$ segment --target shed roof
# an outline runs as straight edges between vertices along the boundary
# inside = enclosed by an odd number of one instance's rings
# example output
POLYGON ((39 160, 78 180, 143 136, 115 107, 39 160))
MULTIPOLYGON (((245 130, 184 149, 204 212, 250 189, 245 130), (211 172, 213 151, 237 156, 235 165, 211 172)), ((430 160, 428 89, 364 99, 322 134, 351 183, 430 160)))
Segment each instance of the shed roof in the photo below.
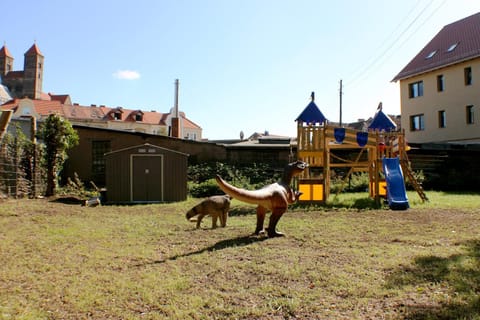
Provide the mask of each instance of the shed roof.
POLYGON ((413 59, 396 75, 392 81, 400 80, 444 67, 450 65, 464 61, 480 57, 480 13, 475 14, 444 26, 441 30, 413 59))
POLYGON ((190 155, 188 154, 174 150, 165 148, 148 143, 145 143, 145 144, 128 147, 112 151, 105 154, 105 156, 107 156, 134 149, 143 148, 154 148, 163 150, 167 152, 175 153, 187 157, 190 155))

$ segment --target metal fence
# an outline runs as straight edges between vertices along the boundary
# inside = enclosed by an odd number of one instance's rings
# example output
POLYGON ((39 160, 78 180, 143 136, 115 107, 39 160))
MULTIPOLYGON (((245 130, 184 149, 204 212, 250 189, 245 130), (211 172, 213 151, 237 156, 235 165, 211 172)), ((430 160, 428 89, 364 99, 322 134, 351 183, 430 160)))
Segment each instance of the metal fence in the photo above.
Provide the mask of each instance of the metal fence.
POLYGON ((37 159, 38 151, 36 145, 33 146, 34 150, 26 150, 16 139, 12 141, 3 141, 0 151, 0 197, 5 198, 23 198, 27 197, 34 198, 40 195, 44 194, 45 188, 44 180, 41 168, 37 164, 37 159))

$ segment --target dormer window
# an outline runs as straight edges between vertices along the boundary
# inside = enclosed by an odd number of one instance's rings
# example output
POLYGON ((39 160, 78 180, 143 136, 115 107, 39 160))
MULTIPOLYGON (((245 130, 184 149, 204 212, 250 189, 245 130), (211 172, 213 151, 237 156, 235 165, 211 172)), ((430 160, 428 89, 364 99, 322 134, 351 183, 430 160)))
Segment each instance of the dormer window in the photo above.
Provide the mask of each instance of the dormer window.
POLYGON ((133 111, 128 115, 127 120, 129 120, 137 122, 141 122, 143 121, 143 117, 144 113, 140 110, 136 110, 134 111, 133 111))
POLYGON ((429 59, 433 57, 437 52, 437 50, 435 50, 431 52, 425 57, 425 59, 429 59))
POLYGON ((458 42, 453 44, 447 49, 447 52, 451 52, 454 51, 458 44, 458 42))
POLYGON ((121 107, 116 107, 118 108, 112 109, 109 113, 110 117, 114 120, 122 120, 122 115, 123 111, 121 107))

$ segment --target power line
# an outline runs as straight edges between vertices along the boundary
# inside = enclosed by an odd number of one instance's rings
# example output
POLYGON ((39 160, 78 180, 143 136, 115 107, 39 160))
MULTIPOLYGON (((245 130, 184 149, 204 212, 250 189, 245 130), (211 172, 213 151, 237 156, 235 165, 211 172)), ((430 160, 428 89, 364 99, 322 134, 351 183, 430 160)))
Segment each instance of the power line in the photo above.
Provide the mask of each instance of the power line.
MULTIPOLYGON (((398 42, 417 21, 433 3, 433 0, 426 5, 408 25, 392 42, 389 46, 378 55, 376 57, 373 61, 363 68, 361 73, 348 82, 347 81, 347 86, 350 87, 354 84, 368 76, 370 70, 384 58, 389 51, 393 49, 398 42)), ((414 32, 406 39, 409 39, 416 32, 414 32)), ((445 1, 444 1, 434 12, 438 10, 440 6, 442 6, 445 1)), ((431 17, 431 14, 427 20, 431 17)), ((416 31, 420 27, 417 27, 416 31)), ((406 42, 404 41, 402 45, 406 42)), ((421 25, 422 26, 426 21, 421 25)))
MULTIPOLYGON (((378 52, 384 47, 387 42, 387 40, 392 38, 395 33, 399 30, 401 25, 405 23, 404 22, 410 20, 408 19, 412 14, 413 12, 418 6, 421 2, 421 0, 417 0, 417 3, 412 7, 408 13, 397 25, 392 31, 378 47, 374 52, 378 52)), ((367 67, 366 67, 364 63, 363 66, 359 66, 354 72, 350 73, 351 78, 355 80, 359 75, 359 74, 363 74, 367 67)), ((376 57, 371 57, 368 61, 368 65, 374 61, 375 61, 376 57)))
MULTIPOLYGON (((447 0, 443 0, 443 2, 431 12, 429 16, 419 25, 417 27, 413 32, 398 45, 398 48, 400 48, 409 40, 410 40, 413 35, 415 35, 417 30, 424 26, 426 22, 428 22, 437 11, 444 5, 447 0)), ((378 67, 380 67, 392 56, 394 52, 392 52, 387 56, 388 55, 384 55, 379 59, 378 60, 379 64, 378 67), (381 63, 379 62, 382 61, 381 63)), ((367 72, 361 79, 363 79, 369 75, 367 72)))

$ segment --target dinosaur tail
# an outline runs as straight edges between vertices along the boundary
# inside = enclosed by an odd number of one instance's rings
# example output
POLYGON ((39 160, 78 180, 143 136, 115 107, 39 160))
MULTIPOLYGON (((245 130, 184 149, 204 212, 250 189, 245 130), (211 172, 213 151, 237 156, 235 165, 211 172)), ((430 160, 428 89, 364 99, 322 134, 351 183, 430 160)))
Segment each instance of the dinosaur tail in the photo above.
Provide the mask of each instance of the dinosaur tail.
POLYGON ((244 202, 252 204, 261 204, 269 199, 268 195, 266 195, 259 190, 254 190, 254 191, 242 189, 229 184, 225 181, 218 175, 216 175, 216 181, 221 190, 230 196, 244 202))

